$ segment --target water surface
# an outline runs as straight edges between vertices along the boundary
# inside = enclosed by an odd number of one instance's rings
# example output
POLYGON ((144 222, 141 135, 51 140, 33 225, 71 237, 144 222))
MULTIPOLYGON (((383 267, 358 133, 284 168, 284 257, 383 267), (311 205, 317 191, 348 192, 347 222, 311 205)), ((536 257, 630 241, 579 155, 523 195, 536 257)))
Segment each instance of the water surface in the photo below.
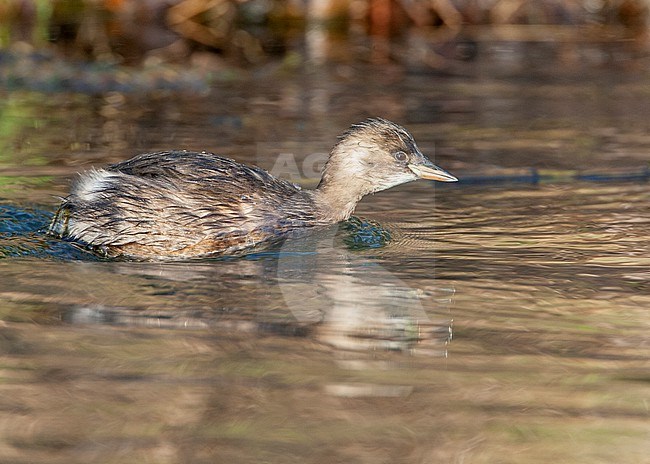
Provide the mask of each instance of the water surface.
POLYGON ((119 160, 141 151, 175 147, 211 150, 271 169, 278 154, 292 150, 299 176, 308 186, 306 158, 327 150, 341 129, 369 114, 396 119, 411 128, 422 150, 458 176, 534 168, 563 172, 578 170, 643 170, 648 159, 647 86, 641 78, 627 75, 606 89, 600 84, 616 80, 604 71, 589 81, 567 77, 557 80, 475 76, 451 78, 424 73, 373 76, 361 85, 339 69, 326 77, 316 74, 216 86, 209 95, 47 95, 23 91, 8 93, 2 107, 0 217, 0 458, 6 463, 135 462, 309 462, 649 463, 649 258, 650 186, 643 182, 563 182, 438 185, 420 181, 363 199, 356 215, 373 223, 334 226, 287 241, 273 250, 234 259, 208 259, 183 262, 136 262, 103 260, 42 233, 75 172, 119 160))

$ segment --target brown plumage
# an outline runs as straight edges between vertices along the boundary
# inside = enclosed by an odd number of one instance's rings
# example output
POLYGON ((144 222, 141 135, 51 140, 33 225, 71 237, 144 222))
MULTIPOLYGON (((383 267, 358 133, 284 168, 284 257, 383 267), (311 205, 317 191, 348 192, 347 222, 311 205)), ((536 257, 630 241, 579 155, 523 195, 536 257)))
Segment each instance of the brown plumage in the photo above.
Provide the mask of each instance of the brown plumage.
POLYGON ((352 126, 333 148, 324 169, 321 181, 315 190, 303 190, 297 185, 274 177, 260 168, 246 166, 229 159, 205 152, 171 151, 141 154, 129 160, 98 170, 92 170, 81 175, 57 212, 49 228, 50 233, 84 245, 106 256, 124 256, 143 259, 184 258, 214 254, 227 254, 247 248, 295 229, 335 223, 349 218, 359 200, 365 195, 420 178, 455 182, 454 177, 434 165, 419 151, 411 135, 403 127, 376 117, 352 126))

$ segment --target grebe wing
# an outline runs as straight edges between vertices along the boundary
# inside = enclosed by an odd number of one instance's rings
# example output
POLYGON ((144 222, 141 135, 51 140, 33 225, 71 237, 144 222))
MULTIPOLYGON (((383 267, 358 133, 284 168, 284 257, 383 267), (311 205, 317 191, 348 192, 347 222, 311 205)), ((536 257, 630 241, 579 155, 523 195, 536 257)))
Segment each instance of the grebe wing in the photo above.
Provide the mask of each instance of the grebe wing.
POLYGON ((277 178, 260 168, 239 163, 231 159, 207 152, 194 152, 182 150, 169 151, 140 154, 128 160, 109 166, 107 170, 143 178, 159 180, 168 180, 174 183, 186 183, 185 188, 191 188, 192 183, 195 187, 211 188, 217 190, 228 190, 232 189, 253 192, 260 189, 264 190, 269 189, 289 194, 301 190, 299 186, 287 181, 277 178), (217 184, 222 184, 219 189, 217 184))

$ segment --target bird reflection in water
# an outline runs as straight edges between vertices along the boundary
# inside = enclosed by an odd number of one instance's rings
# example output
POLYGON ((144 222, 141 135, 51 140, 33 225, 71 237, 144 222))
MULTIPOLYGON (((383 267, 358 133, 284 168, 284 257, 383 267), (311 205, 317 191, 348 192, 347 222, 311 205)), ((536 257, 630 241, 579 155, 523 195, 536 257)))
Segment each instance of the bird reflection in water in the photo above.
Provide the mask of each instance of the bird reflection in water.
POLYGON ((317 324, 316 334, 320 340, 342 350, 394 350, 438 356, 447 356, 447 345, 451 339, 452 329, 449 307, 454 291, 449 287, 420 289, 408 285, 394 273, 383 267, 366 254, 353 251, 381 246, 390 240, 390 233, 378 224, 354 217, 336 229, 331 227, 324 233, 310 235, 309 240, 292 240, 284 242, 278 262, 278 280, 287 306, 300 323, 317 324), (309 248, 316 252, 308 253, 309 248))
MULTIPOLYGON (((393 357, 402 354, 419 357, 445 357, 452 337, 451 304, 455 289, 446 286, 437 286, 435 280, 413 285, 414 280, 399 275, 399 268, 390 269, 385 253, 399 252, 399 240, 394 241, 389 249, 380 247, 390 238, 390 233, 377 224, 357 218, 343 224, 306 232, 278 244, 273 248, 236 258, 174 262, 89 262, 83 271, 83 279, 70 273, 66 278, 84 282, 94 289, 95 302, 88 302, 87 292, 83 298, 87 303, 70 305, 61 318, 68 323, 95 323, 136 327, 193 330, 208 329, 224 336, 235 333, 254 338, 261 335, 301 337, 318 342, 330 351, 332 360, 338 368, 351 371, 379 371, 388 373, 397 369, 393 357), (99 296, 94 280, 107 282, 107 271, 116 285, 114 296, 99 296), (127 302, 119 306, 108 304, 112 301, 127 302)), ((326 381, 325 392, 337 396, 403 396, 410 393, 411 386, 380 381, 371 384, 354 382, 334 383, 326 381)))
MULTIPOLYGON (((309 334, 340 350, 389 350, 446 357, 447 345, 451 339, 450 303, 454 292, 453 288, 428 285, 424 288, 416 288, 400 279, 399 274, 380 265, 368 252, 385 245, 391 239, 389 231, 374 222, 354 217, 340 225, 308 231, 250 255, 235 258, 181 262, 160 263, 134 262, 87 263, 86 267, 120 275, 145 277, 144 283, 158 294, 164 286, 186 302, 178 308, 171 299, 168 308, 147 305, 144 298, 137 297, 144 304, 137 308, 107 304, 107 299, 86 304, 74 304, 63 316, 64 320, 74 323, 101 323, 132 326, 149 326, 173 328, 235 328, 246 331, 271 332, 290 335, 309 334), (250 307, 245 318, 236 308, 250 307), (210 302, 211 308, 207 310, 204 300, 210 302), (270 320, 268 308, 272 308, 273 316, 270 320)), ((148 291, 138 286, 132 292, 143 296, 148 291)), ((89 270, 84 268, 85 279, 92 285, 89 270)), ((120 287, 120 297, 124 301, 125 290, 120 287)), ((97 279, 106 279, 102 273, 97 279)))

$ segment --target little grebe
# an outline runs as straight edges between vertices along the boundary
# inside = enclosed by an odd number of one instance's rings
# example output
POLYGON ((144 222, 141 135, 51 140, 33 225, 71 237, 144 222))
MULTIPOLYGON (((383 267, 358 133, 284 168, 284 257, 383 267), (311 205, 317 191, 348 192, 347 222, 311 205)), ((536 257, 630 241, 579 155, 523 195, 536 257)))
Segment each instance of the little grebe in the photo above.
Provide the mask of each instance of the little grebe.
POLYGON ((172 151, 142 154, 104 169, 92 170, 81 175, 57 212, 49 228, 49 232, 63 238, 80 243, 106 256, 122 256, 144 259, 167 258, 182 258, 235 252, 295 229, 330 224, 348 219, 363 196, 420 178, 451 182, 458 180, 435 165, 420 152, 409 132, 399 125, 380 118, 373 118, 349 127, 332 149, 317 189, 303 190, 295 184, 274 177, 262 169, 243 165, 207 152, 172 151))

